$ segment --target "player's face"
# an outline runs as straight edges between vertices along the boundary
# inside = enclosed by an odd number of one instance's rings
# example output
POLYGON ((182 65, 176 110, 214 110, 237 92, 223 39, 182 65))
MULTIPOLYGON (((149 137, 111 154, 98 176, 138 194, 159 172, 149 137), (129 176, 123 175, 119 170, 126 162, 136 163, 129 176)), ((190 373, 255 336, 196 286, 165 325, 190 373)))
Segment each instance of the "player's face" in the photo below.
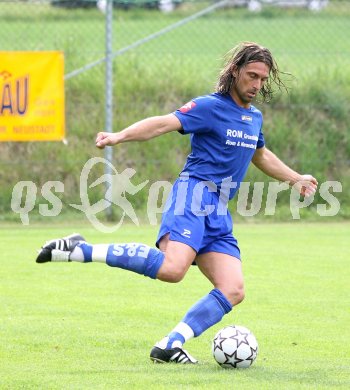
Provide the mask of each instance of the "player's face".
POLYGON ((265 63, 261 62, 254 62, 248 64, 242 68, 241 68, 239 72, 236 70, 233 71, 233 75, 235 78, 235 82, 233 86, 231 91, 231 95, 237 104, 243 107, 248 108, 255 97, 256 97, 266 81, 268 80, 270 68, 265 63))

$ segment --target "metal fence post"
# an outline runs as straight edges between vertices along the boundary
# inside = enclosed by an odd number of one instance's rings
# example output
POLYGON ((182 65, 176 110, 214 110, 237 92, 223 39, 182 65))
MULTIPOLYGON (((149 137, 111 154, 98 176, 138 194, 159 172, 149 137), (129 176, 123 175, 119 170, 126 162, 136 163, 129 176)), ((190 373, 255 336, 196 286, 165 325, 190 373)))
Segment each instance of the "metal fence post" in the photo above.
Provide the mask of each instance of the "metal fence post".
MULTIPOLYGON (((106 60, 105 69, 105 132, 113 132, 113 58, 112 54, 113 50, 113 0, 107 0, 106 4, 105 37, 106 60)), ((107 146, 105 149, 105 159, 111 164, 106 164, 105 169, 105 173, 108 175, 107 178, 111 178, 112 172, 111 166, 113 157, 113 150, 111 146, 107 146)), ((107 219, 112 219, 112 203, 106 209, 106 215, 107 219)), ((112 181, 108 181, 105 186, 112 186, 112 181)))

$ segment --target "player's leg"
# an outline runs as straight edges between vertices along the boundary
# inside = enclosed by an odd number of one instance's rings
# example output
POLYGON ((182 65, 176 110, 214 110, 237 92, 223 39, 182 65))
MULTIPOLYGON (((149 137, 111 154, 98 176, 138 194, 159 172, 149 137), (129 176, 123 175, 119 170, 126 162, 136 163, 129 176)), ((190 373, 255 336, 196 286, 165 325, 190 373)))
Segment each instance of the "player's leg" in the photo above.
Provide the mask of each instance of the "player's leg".
POLYGON ((171 241, 167 247, 163 246, 164 251, 139 243, 111 244, 88 244, 80 234, 73 234, 67 237, 50 241, 46 243, 40 251, 36 261, 40 263, 51 261, 54 262, 71 261, 84 262, 101 262, 113 267, 121 268, 164 281, 171 282, 179 282, 184 276, 194 259, 196 252, 189 246, 180 242, 171 241))
MULTIPOLYGON (((181 348, 182 343, 175 343, 173 346, 172 343, 168 343, 168 338, 165 338, 154 346, 150 353, 150 357, 153 362, 160 363, 164 363, 171 362, 185 364, 194 364, 198 362, 195 358, 190 355, 187 351, 181 348)), ((174 257, 168 256, 170 262, 164 262, 159 271, 158 276, 161 281, 165 276, 175 271, 178 274, 177 279, 182 275, 176 271, 180 268, 176 265, 183 255, 181 251, 182 246, 178 246, 182 243, 169 240, 169 234, 166 234, 159 240, 158 245, 161 251, 162 251, 166 254, 171 253, 175 255, 174 257), (174 247, 179 249, 175 250, 174 251, 174 247)), ((190 252, 192 256, 188 257, 192 260, 186 264, 186 272, 194 260, 196 252, 192 248, 185 245, 185 247, 190 248, 190 252)))
POLYGON ((205 276, 212 282, 214 289, 192 306, 181 321, 168 335, 155 345, 151 352, 151 359, 155 356, 160 358, 165 357, 167 351, 181 350, 184 343, 192 337, 198 337, 206 330, 220 321, 224 315, 230 312, 233 306, 241 302, 244 298, 243 281, 241 262, 238 258, 223 253, 213 252, 209 252, 196 257, 196 263, 205 276))
POLYGON ((244 286, 241 261, 237 258, 224 253, 211 252, 196 256, 196 263, 204 275, 210 280, 214 287, 209 293, 192 306, 183 319, 168 336, 167 345, 169 347, 173 345, 181 345, 190 338, 199 336, 206 330, 220 321, 224 315, 228 313, 232 310, 233 306, 239 304, 244 298, 244 286))
POLYGON ((138 243, 116 244, 100 244, 92 245, 86 242, 80 235, 76 234, 61 239, 53 240, 45 244, 40 251, 36 261, 40 263, 51 261, 68 261, 89 262, 93 261, 105 263, 110 266, 125 269, 154 278, 169 282, 177 282, 182 279, 196 255, 196 251, 191 248, 196 248, 201 240, 201 233, 203 229, 204 220, 194 216, 191 210, 191 196, 185 197, 177 196, 177 189, 181 186, 178 180, 174 185, 174 189, 168 200, 167 212, 163 214, 162 222, 157 240, 158 244, 169 235, 173 235, 169 245, 163 245, 162 250, 138 243), (191 237, 183 237, 184 228, 194 232, 191 237), (178 213, 176 207, 180 207, 180 213, 178 213))
POLYGON ((234 306, 240 303, 244 298, 244 281, 241 260, 236 257, 223 253, 211 252, 210 252, 197 256, 196 263, 201 271, 210 281, 216 289, 220 290, 229 302, 234 306))
POLYGON ((173 241, 169 240, 169 235, 164 236, 159 244, 159 248, 162 253, 164 253, 165 257, 164 261, 159 269, 157 275, 157 279, 168 282, 175 283, 180 282, 184 277, 195 258, 196 254, 195 250, 190 246, 181 242, 173 241), (168 243, 165 246, 165 241, 168 243))

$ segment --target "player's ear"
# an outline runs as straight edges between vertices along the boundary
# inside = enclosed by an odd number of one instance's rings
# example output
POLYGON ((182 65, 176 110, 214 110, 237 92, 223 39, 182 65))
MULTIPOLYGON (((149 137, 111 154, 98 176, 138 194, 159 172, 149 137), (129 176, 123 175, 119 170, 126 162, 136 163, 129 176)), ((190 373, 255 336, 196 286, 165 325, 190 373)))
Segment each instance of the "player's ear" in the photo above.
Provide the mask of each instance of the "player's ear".
POLYGON ((231 73, 233 77, 233 78, 237 78, 238 74, 238 70, 237 65, 233 65, 231 69, 231 73))

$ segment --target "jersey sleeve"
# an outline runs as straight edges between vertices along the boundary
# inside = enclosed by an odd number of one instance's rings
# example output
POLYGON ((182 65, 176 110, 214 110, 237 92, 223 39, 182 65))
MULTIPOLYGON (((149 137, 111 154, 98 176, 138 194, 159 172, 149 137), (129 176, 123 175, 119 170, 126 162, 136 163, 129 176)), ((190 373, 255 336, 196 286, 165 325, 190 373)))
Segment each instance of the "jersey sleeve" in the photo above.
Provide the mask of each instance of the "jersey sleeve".
POLYGON ((257 143, 257 149, 261 148, 265 146, 265 142, 264 135, 262 129, 261 129, 259 133, 259 135, 257 143))
POLYGON ((178 131, 182 134, 197 133, 204 133, 210 131, 210 126, 213 106, 213 102, 211 98, 205 96, 194 99, 190 101, 180 108, 174 112, 175 116, 180 120, 182 126, 182 130, 178 131))

